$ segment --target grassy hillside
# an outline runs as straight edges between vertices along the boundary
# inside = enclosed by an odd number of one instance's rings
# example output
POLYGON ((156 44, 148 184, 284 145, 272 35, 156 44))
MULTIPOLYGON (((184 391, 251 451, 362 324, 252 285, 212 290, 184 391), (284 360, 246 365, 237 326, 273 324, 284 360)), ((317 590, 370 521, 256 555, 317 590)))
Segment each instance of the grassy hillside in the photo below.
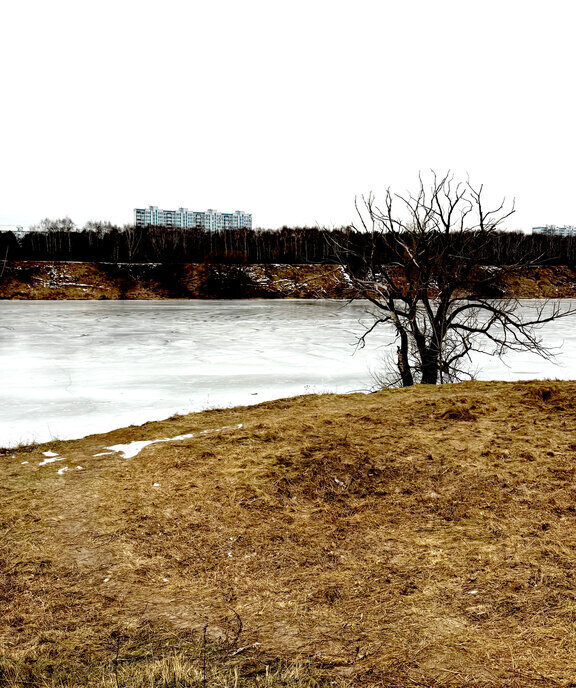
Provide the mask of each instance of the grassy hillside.
POLYGON ((204 412, 72 441, 6 450, 1 454, 0 555, 1 560, 0 686, 146 686, 567 686, 576 684, 576 382, 527 383, 467 383, 434 388, 418 387, 366 395, 300 397, 247 408, 204 412), (171 441, 111 449, 114 445, 184 436, 171 441))

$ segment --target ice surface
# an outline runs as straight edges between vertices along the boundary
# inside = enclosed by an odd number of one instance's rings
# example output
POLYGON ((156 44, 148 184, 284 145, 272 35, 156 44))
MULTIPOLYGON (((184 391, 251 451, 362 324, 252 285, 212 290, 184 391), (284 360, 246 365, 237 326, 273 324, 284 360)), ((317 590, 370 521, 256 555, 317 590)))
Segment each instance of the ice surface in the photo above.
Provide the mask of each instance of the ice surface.
MULTIPOLYGON (((56 438, 69 439, 202 409, 254 403, 303 393, 366 391, 374 385, 371 372, 380 368, 382 354, 394 346, 392 332, 383 328, 369 336, 366 348, 356 350, 357 339, 371 319, 366 313, 368 306, 361 302, 298 300, 251 301, 0 301, 0 446, 13 446, 21 442, 46 441, 56 438)), ((571 378, 576 374, 576 326, 571 318, 552 323, 543 333, 548 344, 563 345, 558 357, 561 367, 527 353, 510 356, 505 363, 490 357, 478 357, 479 379, 571 378)))

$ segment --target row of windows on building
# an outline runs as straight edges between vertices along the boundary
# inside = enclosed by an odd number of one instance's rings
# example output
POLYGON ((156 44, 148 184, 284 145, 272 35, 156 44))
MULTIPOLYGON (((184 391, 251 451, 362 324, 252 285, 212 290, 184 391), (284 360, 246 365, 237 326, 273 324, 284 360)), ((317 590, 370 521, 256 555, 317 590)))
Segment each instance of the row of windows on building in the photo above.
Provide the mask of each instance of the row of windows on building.
POLYGON ((549 225, 544 226, 532 227, 532 234, 540 234, 552 236, 576 236, 576 226, 567 225, 563 226, 549 225))
POLYGON ((252 228, 252 214, 237 210, 231 213, 225 213, 212 209, 205 211, 190 211, 186 208, 180 208, 176 210, 166 210, 160 209, 156 206, 150 206, 146 209, 134 208, 134 226, 160 226, 180 228, 193 228, 198 227, 213 231, 224 229, 245 228, 252 228))

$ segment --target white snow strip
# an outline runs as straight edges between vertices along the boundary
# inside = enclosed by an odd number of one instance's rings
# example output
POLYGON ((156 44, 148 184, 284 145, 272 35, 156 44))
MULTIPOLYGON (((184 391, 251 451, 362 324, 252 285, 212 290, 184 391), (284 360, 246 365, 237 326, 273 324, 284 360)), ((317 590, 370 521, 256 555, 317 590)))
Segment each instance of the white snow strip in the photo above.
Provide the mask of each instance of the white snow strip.
POLYGON ((65 466, 61 468, 56 472, 60 475, 68 471, 68 467, 66 466, 65 466))
POLYGON ((81 466, 77 466, 76 469, 77 470, 83 470, 85 469, 81 466))
POLYGON ((188 433, 190 434, 185 434, 173 437, 174 438, 166 438, 156 441, 164 442, 176 440, 181 440, 188 439, 194 437, 194 433, 188 433))
POLYGON ((59 457, 57 456, 53 458, 48 458, 39 463, 38 466, 42 466, 48 464, 55 463, 53 462, 65 460, 64 457, 59 457))
POLYGON ((92 456, 96 457, 113 454, 115 452, 111 451, 107 451, 109 452, 104 452, 98 453, 92 456))
POLYGON ((243 424, 241 423, 236 425, 222 427, 214 429, 203 430, 198 433, 192 433, 180 435, 174 437, 143 441, 135 441, 130 443, 113 445, 105 448, 121 454, 124 459, 132 458, 139 454, 145 447, 152 444, 176 441, 193 438, 197 434, 207 434, 216 433, 225 430, 242 428, 243 424))
POLYGON ((21 465, 25 465, 29 463, 28 461, 25 461, 21 462, 21 465))
POLYGON ((59 454, 51 451, 45 451, 47 452, 43 452, 43 455, 47 457, 57 457, 58 455, 59 454))
POLYGON ((124 459, 132 458, 139 454, 142 449, 155 442, 160 442, 164 440, 152 440, 150 441, 135 441, 130 443, 113 445, 106 448, 113 450, 112 451, 121 453, 124 459))

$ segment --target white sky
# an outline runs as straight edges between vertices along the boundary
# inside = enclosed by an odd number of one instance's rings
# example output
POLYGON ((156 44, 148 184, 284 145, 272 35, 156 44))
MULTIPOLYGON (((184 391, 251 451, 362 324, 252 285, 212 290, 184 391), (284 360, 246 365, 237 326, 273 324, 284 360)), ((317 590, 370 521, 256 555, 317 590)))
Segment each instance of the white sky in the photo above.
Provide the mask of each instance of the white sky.
POLYGON ((80 224, 93 218, 128 224, 135 206, 242 209, 253 213, 255 226, 340 225, 353 221, 355 194, 412 188, 420 170, 449 168, 481 184, 496 197, 515 197, 518 210, 508 226, 525 229, 542 223, 576 224, 575 0, 345 0, 5 0, 0 5, 0 53, 2 97, 0 108, 0 224, 28 223, 67 215, 80 224))

